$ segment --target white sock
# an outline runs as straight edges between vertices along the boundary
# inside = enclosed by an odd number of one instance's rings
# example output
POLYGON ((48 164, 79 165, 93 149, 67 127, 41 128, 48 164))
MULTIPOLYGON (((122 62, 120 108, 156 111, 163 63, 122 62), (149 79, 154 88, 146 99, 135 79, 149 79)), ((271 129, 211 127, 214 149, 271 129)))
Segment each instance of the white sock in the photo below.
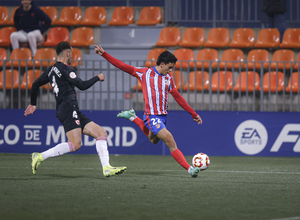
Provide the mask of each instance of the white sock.
POLYGON ((131 121, 132 121, 138 116, 132 116, 128 119, 131 121))
POLYGON ((42 152, 43 158, 44 160, 50 157, 54 157, 62 155, 66 153, 67 153, 75 151, 75 147, 74 147, 73 143, 69 142, 64 142, 66 143, 61 143, 52 148, 51 148, 46 151, 42 152))
POLYGON ((110 165, 109 162, 109 153, 107 147, 108 149, 107 144, 107 137, 102 136, 102 137, 97 138, 96 143, 96 149, 99 156, 100 162, 101 160, 102 167, 104 167, 108 165, 110 165))

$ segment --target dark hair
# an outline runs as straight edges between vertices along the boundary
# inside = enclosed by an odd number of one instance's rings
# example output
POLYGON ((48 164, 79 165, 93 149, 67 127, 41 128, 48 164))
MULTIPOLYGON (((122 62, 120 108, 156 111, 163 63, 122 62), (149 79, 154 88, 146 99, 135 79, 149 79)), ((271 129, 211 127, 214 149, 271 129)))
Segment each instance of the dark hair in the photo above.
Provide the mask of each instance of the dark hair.
POLYGON ((56 48, 56 54, 58 55, 65 50, 70 49, 71 49, 71 47, 70 43, 65 41, 62 41, 57 44, 55 50, 56 48))
POLYGON ((165 52, 162 52, 159 56, 157 60, 157 65, 159 65, 163 62, 164 64, 173 63, 175 64, 177 60, 177 57, 176 59, 175 55, 168 51, 163 51, 165 52))

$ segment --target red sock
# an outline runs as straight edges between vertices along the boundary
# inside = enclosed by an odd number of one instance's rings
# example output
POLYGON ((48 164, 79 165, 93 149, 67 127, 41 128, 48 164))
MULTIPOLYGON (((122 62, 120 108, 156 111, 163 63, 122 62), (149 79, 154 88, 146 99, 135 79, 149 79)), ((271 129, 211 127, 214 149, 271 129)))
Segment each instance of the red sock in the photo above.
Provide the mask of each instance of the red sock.
POLYGON ((187 171, 190 166, 187 162, 184 156, 180 150, 178 149, 174 150, 176 151, 171 152, 171 154, 176 161, 184 168, 185 168, 187 171))
POLYGON ((148 137, 149 131, 149 130, 145 125, 143 121, 144 120, 142 120, 138 117, 137 117, 132 121, 137 125, 138 125, 145 135, 148 137))

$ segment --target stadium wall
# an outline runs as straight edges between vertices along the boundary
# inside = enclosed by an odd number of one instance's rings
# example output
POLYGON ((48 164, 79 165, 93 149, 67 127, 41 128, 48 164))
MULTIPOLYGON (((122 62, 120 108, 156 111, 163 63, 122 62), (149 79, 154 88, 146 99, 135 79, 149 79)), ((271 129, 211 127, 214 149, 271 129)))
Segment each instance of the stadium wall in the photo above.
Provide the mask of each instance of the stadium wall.
MULTIPOLYGON (((274 156, 278 157, 285 156, 300 157, 300 120, 299 113, 287 112, 282 113, 278 112, 255 112, 197 111, 204 121, 202 125, 195 124, 190 115, 183 111, 169 111, 167 126, 173 135, 181 151, 186 155, 193 155, 199 152, 204 152, 211 156, 274 156)), ((31 153, 35 151, 41 152, 50 148, 61 142, 67 141, 63 128, 57 118, 55 118, 55 110, 38 110, 32 115, 25 117, 23 114, 24 110, 16 109, 4 109, 0 111, 0 153, 31 153)), ((84 111, 82 112, 106 129, 108 133, 108 142, 110 154, 170 155, 169 151, 166 145, 161 141, 156 145, 151 144, 139 128, 133 123, 127 120, 116 117, 118 111, 84 111)), ((96 154, 95 143, 94 139, 83 135, 82 148, 75 154, 96 154)), ((142 118, 143 112, 138 110, 137 115, 142 118)))

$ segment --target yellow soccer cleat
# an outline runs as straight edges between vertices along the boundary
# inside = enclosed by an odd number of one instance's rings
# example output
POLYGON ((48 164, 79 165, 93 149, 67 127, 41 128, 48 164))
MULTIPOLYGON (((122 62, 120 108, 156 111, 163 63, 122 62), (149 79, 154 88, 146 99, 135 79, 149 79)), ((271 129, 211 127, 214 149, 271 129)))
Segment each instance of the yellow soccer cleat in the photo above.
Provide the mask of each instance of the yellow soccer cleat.
POLYGON ((103 175, 106 177, 108 177, 121 174, 126 171, 127 167, 113 167, 110 165, 108 165, 104 167, 103 170, 103 175))
POLYGON ((42 161, 44 161, 42 153, 38 153, 34 152, 36 153, 32 153, 32 171, 34 176, 36 173, 37 168, 38 168, 42 161))

